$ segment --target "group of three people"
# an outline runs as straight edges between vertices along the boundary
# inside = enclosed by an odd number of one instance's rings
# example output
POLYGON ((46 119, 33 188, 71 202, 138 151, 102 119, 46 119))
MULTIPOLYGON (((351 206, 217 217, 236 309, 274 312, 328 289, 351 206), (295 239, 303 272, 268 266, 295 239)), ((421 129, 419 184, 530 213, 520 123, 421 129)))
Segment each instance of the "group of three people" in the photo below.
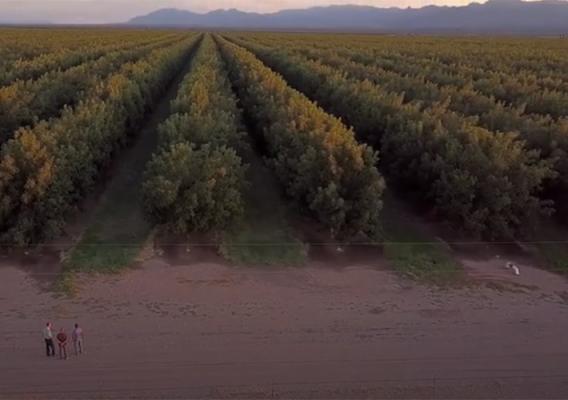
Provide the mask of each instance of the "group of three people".
MULTIPOLYGON (((72 332, 72 339, 75 351, 75 355, 82 354, 84 347, 84 336, 82 328, 76 323, 72 332)), ((51 323, 47 322, 45 327, 43 330, 43 335, 46 347, 46 353, 48 357, 55 356, 54 338, 53 336, 51 323)), ((60 359, 67 359, 67 346, 68 338, 63 327, 55 337, 56 341, 57 340, 60 359)))

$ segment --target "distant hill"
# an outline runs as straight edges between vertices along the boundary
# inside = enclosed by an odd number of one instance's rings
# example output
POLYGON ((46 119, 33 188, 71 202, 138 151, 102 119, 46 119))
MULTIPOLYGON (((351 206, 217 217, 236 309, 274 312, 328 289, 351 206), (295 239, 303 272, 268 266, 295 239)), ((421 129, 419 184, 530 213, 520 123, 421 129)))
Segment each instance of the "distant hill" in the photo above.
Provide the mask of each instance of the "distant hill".
POLYGON ((503 33, 534 34, 568 34, 568 2, 556 0, 533 1, 511 0, 491 0, 484 4, 474 3, 461 7, 438 6, 429 6, 416 9, 382 8, 348 5, 289 10, 268 14, 242 12, 235 9, 214 11, 204 14, 175 9, 162 9, 143 16, 136 17, 129 21, 129 25, 146 26, 203 27, 237 29, 360 30, 395 32, 404 31, 408 32, 503 33))

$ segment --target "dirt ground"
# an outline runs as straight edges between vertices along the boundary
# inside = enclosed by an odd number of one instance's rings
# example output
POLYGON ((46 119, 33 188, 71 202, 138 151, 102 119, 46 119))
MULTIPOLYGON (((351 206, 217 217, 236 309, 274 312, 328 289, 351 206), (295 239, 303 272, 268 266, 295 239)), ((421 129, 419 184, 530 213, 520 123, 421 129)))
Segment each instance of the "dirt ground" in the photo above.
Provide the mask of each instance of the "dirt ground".
POLYGON ((323 260, 313 259, 309 266, 298 268, 251 268, 226 266, 219 260, 184 262, 183 252, 156 257, 118 276, 80 276, 80 293, 74 298, 57 297, 49 288, 54 268, 42 267, 48 260, 20 258, 5 260, 0 270, 0 399, 158 398, 568 398, 568 282, 559 276, 519 263, 522 276, 516 277, 503 267, 502 257, 462 259, 471 283, 452 289, 433 288, 401 279, 384 267, 380 258, 371 252, 353 261, 339 258, 333 266, 323 260), (81 323, 86 333, 86 354, 63 361, 46 357, 40 332, 46 320, 51 320, 55 326, 70 329, 75 321, 81 323))

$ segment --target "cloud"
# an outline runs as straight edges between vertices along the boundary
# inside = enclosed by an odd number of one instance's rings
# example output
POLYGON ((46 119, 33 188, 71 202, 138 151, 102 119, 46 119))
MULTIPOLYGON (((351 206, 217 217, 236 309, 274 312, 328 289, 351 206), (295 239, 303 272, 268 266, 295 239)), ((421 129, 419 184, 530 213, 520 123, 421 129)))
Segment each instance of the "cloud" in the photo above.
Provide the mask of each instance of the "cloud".
POLYGON ((349 4, 372 5, 382 7, 388 7, 393 6, 406 7, 410 6, 417 7, 429 4, 445 4, 460 5, 467 4, 469 0, 266 0, 262 1, 254 0, 209 0, 205 2, 197 0, 0 0, 0 22, 43 22, 66 23, 110 23, 123 22, 135 16, 141 15, 162 8, 175 8, 186 9, 196 12, 205 12, 221 8, 236 8, 244 11, 271 12, 289 8, 303 8, 313 6, 323 6, 333 4, 349 4))

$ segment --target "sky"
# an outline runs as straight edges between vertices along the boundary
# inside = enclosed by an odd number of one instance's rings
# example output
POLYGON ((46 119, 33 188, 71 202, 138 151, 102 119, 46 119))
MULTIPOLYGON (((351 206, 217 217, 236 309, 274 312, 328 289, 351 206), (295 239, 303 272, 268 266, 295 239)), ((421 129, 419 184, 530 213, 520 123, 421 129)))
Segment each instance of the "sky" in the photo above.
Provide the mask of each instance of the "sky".
POLYGON ((262 0, 210 0, 206 1, 192 0, 0 0, 0 22, 24 23, 29 22, 76 23, 109 23, 124 22, 135 16, 142 15, 161 8, 176 8, 190 10, 196 12, 205 12, 217 9, 235 8, 244 11, 250 11, 266 13, 291 8, 304 8, 312 6, 323 6, 333 4, 349 4, 370 5, 380 7, 419 7, 430 4, 443 5, 466 5, 474 0, 262 0))

